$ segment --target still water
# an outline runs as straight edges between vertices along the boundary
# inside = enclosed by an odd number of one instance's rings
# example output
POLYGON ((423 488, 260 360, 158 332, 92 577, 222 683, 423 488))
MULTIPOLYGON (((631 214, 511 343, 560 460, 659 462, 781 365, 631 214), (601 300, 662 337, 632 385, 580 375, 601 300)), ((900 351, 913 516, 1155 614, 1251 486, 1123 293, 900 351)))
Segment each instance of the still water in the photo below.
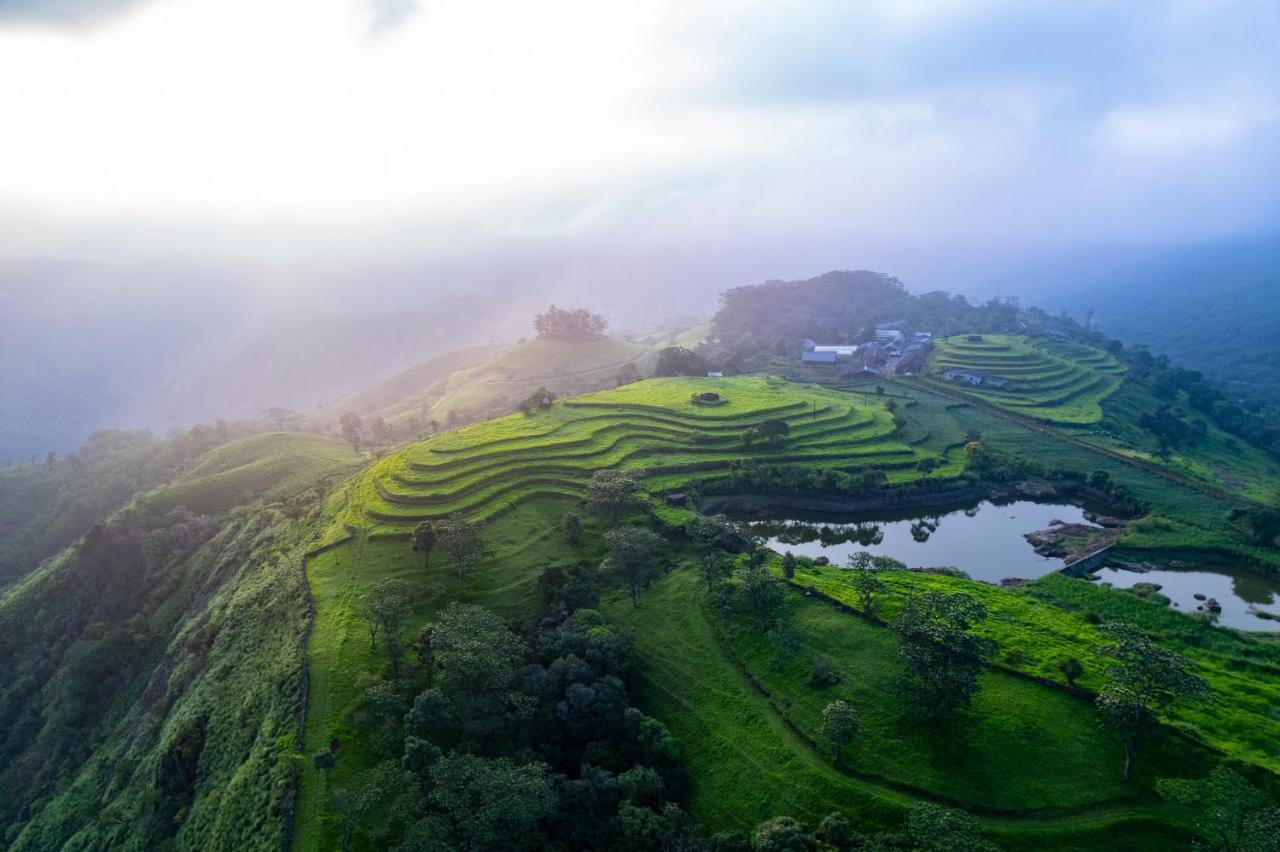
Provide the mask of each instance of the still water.
POLYGON ((1099 579, 1120 588, 1129 588, 1138 583, 1152 583, 1160 586, 1159 594, 1169 598, 1172 606, 1184 612, 1196 613, 1206 602, 1196 598, 1197 594, 1216 600, 1222 609, 1216 620, 1219 624, 1243 630, 1262 631, 1280 631, 1280 621, 1259 618, 1256 612, 1268 612, 1280 618, 1280 583, 1227 567, 1201 566, 1195 569, 1158 569, 1140 573, 1107 566, 1096 572, 1099 579))
POLYGON ((1027 533, 1048 528, 1054 519, 1069 523, 1088 523, 1080 506, 1021 501, 1002 504, 983 502, 976 507, 928 515, 889 515, 877 517, 860 514, 856 522, 845 522, 840 516, 790 512, 787 516, 747 521, 757 534, 767 537, 770 548, 812 557, 825 556, 834 564, 844 564, 849 556, 861 550, 893 557, 912 567, 956 567, 978 580, 996 583, 1007 577, 1035 578, 1063 567, 1062 559, 1040 557, 1022 536, 1027 533))
MULTIPOLYGON (((956 567, 977 580, 995 583, 1006 577, 1033 579, 1062 568, 1063 560, 1038 556, 1023 535, 1051 527, 1051 522, 1088 523, 1080 506, 1020 501, 1002 504, 983 502, 976 507, 929 514, 851 515, 796 512, 764 517, 740 517, 775 550, 813 557, 825 556, 834 564, 844 564, 852 553, 863 550, 896 558, 911 567, 956 567)), ((1194 595, 1215 599, 1221 607, 1218 623, 1241 630, 1280 631, 1280 622, 1257 617, 1259 611, 1280 615, 1280 582, 1226 567, 1205 565, 1190 569, 1160 568, 1142 573, 1107 566, 1097 571, 1098 580, 1126 589, 1137 583, 1154 583, 1179 611, 1194 613, 1206 603, 1194 595)))

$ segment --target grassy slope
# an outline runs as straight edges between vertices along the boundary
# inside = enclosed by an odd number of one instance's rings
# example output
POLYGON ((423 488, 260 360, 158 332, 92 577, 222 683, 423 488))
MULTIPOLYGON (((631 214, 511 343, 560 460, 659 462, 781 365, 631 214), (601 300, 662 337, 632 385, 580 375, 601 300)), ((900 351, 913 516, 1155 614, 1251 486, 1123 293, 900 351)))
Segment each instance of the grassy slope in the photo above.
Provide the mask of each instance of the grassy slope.
MULTIPOLYGON (((55 696, 50 707, 29 706, 51 718, 77 711, 93 714, 93 741, 78 743, 79 764, 36 799, 24 823, 9 827, 9 849, 38 851, 52 849, 137 849, 272 850, 281 843, 302 653, 300 640, 305 620, 304 587, 298 565, 307 528, 267 510, 232 521, 188 560, 167 567, 162 594, 139 607, 152 647, 134 649, 155 668, 108 694, 111 703, 84 708, 65 706, 67 698, 55 696), (155 779, 178 737, 202 719, 205 732, 193 802, 170 823, 156 823, 151 811, 159 797, 155 779)), ((33 574, 0 601, 0 623, 11 636, 20 622, 28 632, 49 624, 57 632, 77 619, 62 585, 81 585, 73 549, 68 550, 33 574)), ((33 664, 54 691, 77 655, 92 651, 96 642, 91 624, 62 660, 41 658, 33 664)), ((44 654, 63 641, 56 633, 30 643, 44 654)))
POLYGON ((361 460, 346 443, 307 433, 276 432, 258 435, 230 442, 210 452, 197 466, 173 483, 143 497, 147 504, 163 508, 182 506, 200 514, 217 515, 258 499, 277 500, 292 497, 327 476, 351 471, 361 460))
MULTIPOLYGON (((1103 403, 1104 416, 1101 422, 1090 428, 1072 430, 1072 434, 1105 448, 1128 454, 1151 463, 1158 464, 1212 486, 1257 502, 1269 503, 1279 499, 1275 489, 1280 476, 1280 464, 1261 450, 1207 423, 1205 436, 1193 444, 1178 448, 1166 459, 1155 456, 1156 442, 1152 436, 1137 425, 1143 414, 1154 414, 1162 401, 1156 398, 1148 386, 1127 380, 1117 392, 1103 403)), ((1206 419, 1197 412, 1191 411, 1191 419, 1206 419)))
MULTIPOLYGON (((343 743, 342 759, 330 774, 329 787, 340 787, 373 759, 351 727, 350 712, 360 704, 362 674, 382 670, 384 658, 370 653, 367 629, 358 612, 360 597, 377 581, 391 576, 411 581, 420 591, 406 635, 412 635, 451 600, 474 601, 512 618, 534 616, 540 608, 536 582, 543 567, 571 564, 585 558, 597 563, 601 557, 597 543, 603 531, 592 518, 584 518, 583 545, 570 548, 557 526, 562 515, 578 506, 558 500, 541 500, 527 504, 486 526, 484 539, 493 556, 474 571, 460 589, 443 554, 435 553, 428 568, 403 540, 370 538, 363 530, 349 543, 308 559, 308 575, 317 609, 308 646, 310 682, 303 754, 312 755, 327 747, 333 737, 343 743)), ((325 817, 327 790, 323 779, 308 765, 302 767, 294 849, 330 848, 337 842, 334 827, 325 817)))
POLYGON ((682 754, 693 781, 689 807, 711 828, 742 830, 782 812, 812 823, 837 809, 870 826, 893 826, 904 808, 920 798, 960 803, 983 811, 989 832, 1013 849, 1051 843, 1056 848, 1165 848, 1178 831, 1156 826, 1151 820, 1177 818, 1153 798, 1149 785, 1155 773, 1184 770, 1188 765, 1176 752, 1165 752, 1162 765, 1148 764, 1133 789, 1116 782, 1114 745, 1104 742, 1085 702, 999 672, 986 675, 973 711, 959 724, 945 730, 904 723, 891 683, 898 669, 890 632, 794 592, 787 595, 787 620, 803 636, 803 647, 775 671, 764 639, 743 619, 726 641, 706 609, 698 579, 684 568, 655 583, 634 610, 624 595, 610 596, 604 610, 631 630, 641 664, 638 683, 642 705, 668 723, 682 742, 682 754), (850 773, 837 771, 810 742, 824 705, 838 696, 853 703, 865 727, 850 773), (819 690, 807 686, 810 659, 817 652, 828 656, 845 677, 840 685, 819 690), (780 707, 782 694, 794 700, 785 722, 780 707))
POLYGON ((423 400, 421 409, 427 418, 444 422, 449 412, 489 412, 504 408, 508 410, 538 387, 545 385, 562 396, 611 386, 619 368, 632 362, 643 372, 651 368, 656 356, 648 347, 614 339, 586 342, 566 342, 534 338, 502 350, 494 357, 476 366, 454 372, 433 388, 423 400))
MULTIPOLYGON (((1096 628, 1083 619, 1085 611, 1140 624, 1176 644, 1193 659, 1219 700, 1206 706, 1177 708, 1170 719, 1225 754, 1280 772, 1280 756, 1273 744, 1280 741, 1280 722, 1272 708, 1280 705, 1280 648, 1265 638, 1201 627, 1190 617, 1128 595, 1112 593, 1053 573, 1023 589, 1006 589, 960 579, 915 573, 889 573, 883 577, 892 590, 880 613, 885 619, 893 617, 901 597, 915 591, 967 592, 983 602, 992 617, 979 631, 998 643, 1002 651, 996 662, 1007 669, 1059 682, 1057 663, 1070 656, 1085 661, 1086 671, 1078 684, 1095 690, 1101 683, 1099 665, 1093 660, 1093 649, 1102 643, 1096 628)), ((855 607, 858 603, 847 572, 840 569, 806 566, 797 572, 796 581, 855 607)))

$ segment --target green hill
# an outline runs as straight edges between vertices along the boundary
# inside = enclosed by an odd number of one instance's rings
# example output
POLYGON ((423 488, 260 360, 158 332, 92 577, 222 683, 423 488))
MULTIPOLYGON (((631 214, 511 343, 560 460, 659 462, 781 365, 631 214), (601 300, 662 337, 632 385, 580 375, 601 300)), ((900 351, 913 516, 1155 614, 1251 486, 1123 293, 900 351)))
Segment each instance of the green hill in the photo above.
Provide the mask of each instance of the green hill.
POLYGON ((346 443, 312 434, 280 432, 256 435, 230 442, 211 451, 197 466, 174 482, 146 496, 143 503, 156 508, 165 509, 181 507, 200 514, 217 515, 260 499, 269 501, 289 498, 328 476, 351 471, 361 460, 346 443))
MULTIPOLYGON (((811 584, 838 600, 849 598, 845 572, 802 562, 783 619, 796 636, 780 661, 767 632, 752 626, 739 598, 731 617, 715 606, 691 567, 678 568, 652 584, 634 610, 625 594, 607 594, 601 609, 632 635, 638 664, 633 683, 641 706, 676 732, 690 777, 689 811, 708 830, 739 830, 784 812, 811 823, 838 809, 870 829, 895 826, 915 801, 940 801, 978 813, 988 834, 1010 848, 1166 848, 1186 844, 1190 816, 1155 795, 1156 777, 1205 772, 1221 753, 1256 767, 1280 768, 1275 752, 1263 744, 1276 726, 1265 708, 1280 695, 1272 667, 1280 663, 1274 642, 1222 631, 1134 597, 1051 576, 1019 591, 917 573, 893 577, 886 618, 904 595, 926 590, 973 593, 993 614, 984 627, 1002 651, 983 679, 979 699, 958 729, 935 736, 903 723, 892 685, 898 668, 892 632, 801 593, 811 584), (1161 733, 1133 785, 1118 782, 1115 747, 1098 729, 1089 699, 1050 686, 1064 656, 1087 658, 1099 639, 1089 613, 1141 623, 1192 659, 1215 688, 1217 703, 1170 719, 1188 738, 1161 733), (815 744, 822 707, 834 696, 849 700, 864 720, 866 746, 852 767, 836 768, 815 744), (844 675, 840 686, 823 691, 807 685, 810 663, 821 654, 844 675)), ((869 470, 885 475, 877 494, 936 494, 983 485, 960 449, 977 434, 991 450, 1027 458, 1053 482, 1099 469, 1152 508, 1121 542, 1135 548, 1179 546, 1252 552, 1222 521, 1230 506, 1124 461, 907 383, 835 388, 740 376, 726 379, 655 379, 565 400, 532 415, 514 415, 451 431, 392 453, 365 470, 332 498, 327 548, 307 561, 317 611, 308 649, 311 682, 302 754, 343 742, 343 759, 325 774, 302 767, 295 849, 319 848, 337 841, 328 798, 385 755, 362 728, 364 687, 386 664, 370 647, 358 603, 380 579, 403 579, 415 589, 406 635, 433 621, 450 600, 479 603, 519 622, 534 618, 546 603, 544 577, 600 564, 605 522, 583 511, 583 490, 592 472, 608 466, 642 475, 647 508, 629 520, 667 533, 666 565, 694 558, 678 529, 693 513, 661 499, 672 491, 753 495, 835 494, 869 470), (459 586, 444 555, 434 554, 428 567, 406 544, 414 525, 451 516, 482 522, 488 554, 459 586), (787 422, 789 434, 780 446, 743 446, 743 432, 771 418, 787 422), (561 522, 570 511, 584 516, 581 543, 567 541, 561 522), (713 404, 694 403, 693 394, 717 393, 713 404), (941 467, 924 473, 920 459, 935 459, 941 467)), ((1096 687, 1097 671, 1090 662, 1083 684, 1096 687)))

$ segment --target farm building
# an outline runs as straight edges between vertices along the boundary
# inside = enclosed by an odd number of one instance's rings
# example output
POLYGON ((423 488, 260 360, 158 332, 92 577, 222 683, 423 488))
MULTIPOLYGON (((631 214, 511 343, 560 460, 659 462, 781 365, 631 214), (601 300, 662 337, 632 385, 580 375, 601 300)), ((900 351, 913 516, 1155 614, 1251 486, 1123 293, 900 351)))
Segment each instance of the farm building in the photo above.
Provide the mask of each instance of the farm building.
POLYGON ((850 344, 851 345, 816 345, 813 350, 816 352, 834 352, 838 358, 852 358, 858 350, 859 346, 850 344))
POLYGON ((965 383, 976 386, 983 384, 983 378, 982 374, 963 370, 957 370, 954 369, 943 372, 943 378, 948 381, 965 383))
POLYGON ((834 351, 804 351, 801 356, 802 363, 825 364, 836 364, 837 356, 834 351))
POLYGON ((711 371, 707 373, 707 378, 723 378, 725 374, 721 371, 711 371))

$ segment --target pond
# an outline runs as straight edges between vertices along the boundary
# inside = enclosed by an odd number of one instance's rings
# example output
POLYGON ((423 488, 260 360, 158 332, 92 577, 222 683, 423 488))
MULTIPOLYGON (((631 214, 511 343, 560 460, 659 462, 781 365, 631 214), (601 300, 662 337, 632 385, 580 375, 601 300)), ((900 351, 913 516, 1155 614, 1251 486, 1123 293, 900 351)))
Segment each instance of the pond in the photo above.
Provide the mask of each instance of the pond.
POLYGON ((974 507, 923 515, 919 513, 875 516, 859 513, 854 521, 838 515, 795 512, 759 519, 742 518, 757 534, 765 537, 772 549, 813 557, 825 556, 834 564, 844 564, 849 556, 861 550, 896 558, 911 567, 955 567, 977 580, 995 583, 1008 576, 1032 579, 1062 568, 1063 560, 1039 556, 1023 536, 1027 533, 1048 528, 1055 519, 1068 523, 1088 523, 1080 506, 1019 501, 1000 504, 985 501, 974 507))
POLYGON ((1262 631, 1280 631, 1280 620, 1270 620, 1259 616, 1258 612, 1268 613, 1280 619, 1280 582, 1228 567, 1214 566, 1199 566, 1189 569, 1165 567, 1139 572, 1107 565, 1095 573, 1099 580, 1127 589, 1141 583, 1159 585, 1158 593, 1170 599, 1170 605, 1185 612, 1195 613, 1205 606, 1208 598, 1215 600, 1222 607, 1216 621, 1221 625, 1243 630, 1262 631))

